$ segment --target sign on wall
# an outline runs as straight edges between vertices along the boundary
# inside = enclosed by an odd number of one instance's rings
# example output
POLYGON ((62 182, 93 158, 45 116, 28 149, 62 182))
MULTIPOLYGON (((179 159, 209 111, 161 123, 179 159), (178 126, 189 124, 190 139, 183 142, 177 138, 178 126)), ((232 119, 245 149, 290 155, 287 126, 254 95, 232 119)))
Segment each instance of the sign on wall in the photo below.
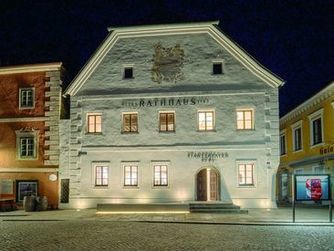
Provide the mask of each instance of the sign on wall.
POLYGON ((295 200, 298 201, 314 201, 329 200, 331 199, 330 192, 330 176, 328 175, 295 175, 295 200))

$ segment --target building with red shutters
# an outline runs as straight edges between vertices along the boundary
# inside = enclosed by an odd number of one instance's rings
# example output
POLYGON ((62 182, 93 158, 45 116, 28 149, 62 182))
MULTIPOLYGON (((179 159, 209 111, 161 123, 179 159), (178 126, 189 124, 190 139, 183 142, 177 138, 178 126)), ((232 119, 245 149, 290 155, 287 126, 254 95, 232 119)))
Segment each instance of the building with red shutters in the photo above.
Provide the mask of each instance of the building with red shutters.
POLYGON ((3 67, 0 68, 0 198, 2 202, 11 199, 18 204, 22 203, 24 196, 28 195, 47 196, 48 202, 50 208, 57 208, 59 199, 58 190, 59 144, 59 121, 61 114, 61 105, 62 63, 56 63, 38 64, 3 67))

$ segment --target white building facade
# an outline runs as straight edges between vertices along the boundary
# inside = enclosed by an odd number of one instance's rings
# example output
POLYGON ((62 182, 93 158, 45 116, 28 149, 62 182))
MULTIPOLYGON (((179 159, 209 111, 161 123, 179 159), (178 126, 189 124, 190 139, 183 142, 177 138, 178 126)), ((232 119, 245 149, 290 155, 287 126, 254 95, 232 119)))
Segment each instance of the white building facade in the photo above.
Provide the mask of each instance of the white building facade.
POLYGON ((275 207, 274 179, 279 162, 278 140, 279 136, 278 97, 278 88, 284 82, 255 61, 217 28, 218 22, 130 27, 110 29, 109 35, 70 85, 65 94, 71 97, 70 119, 61 123, 61 156, 60 179, 62 183, 62 207, 85 208, 95 207, 99 203, 184 203, 196 201, 214 201, 231 202, 242 207, 275 207), (63 196, 68 190, 68 196, 63 196))

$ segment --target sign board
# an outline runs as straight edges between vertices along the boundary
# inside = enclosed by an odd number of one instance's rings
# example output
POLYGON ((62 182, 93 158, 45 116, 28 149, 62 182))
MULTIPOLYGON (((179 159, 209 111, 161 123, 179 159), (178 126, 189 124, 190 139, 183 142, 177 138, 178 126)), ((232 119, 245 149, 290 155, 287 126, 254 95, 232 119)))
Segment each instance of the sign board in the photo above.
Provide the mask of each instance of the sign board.
POLYGON ((331 200, 330 189, 330 176, 325 174, 323 175, 295 175, 295 200, 298 201, 314 201, 331 200))
POLYGON ((0 194, 12 194, 14 193, 13 184, 13 180, 7 179, 5 180, 0 180, 0 194))

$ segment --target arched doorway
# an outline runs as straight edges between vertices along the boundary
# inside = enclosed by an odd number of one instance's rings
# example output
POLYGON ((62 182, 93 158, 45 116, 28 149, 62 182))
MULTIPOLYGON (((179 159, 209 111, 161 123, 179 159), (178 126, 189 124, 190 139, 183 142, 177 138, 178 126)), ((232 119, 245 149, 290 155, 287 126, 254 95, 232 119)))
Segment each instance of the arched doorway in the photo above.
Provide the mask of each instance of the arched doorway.
POLYGON ((200 201, 216 201, 220 199, 219 192, 220 180, 218 171, 212 168, 204 168, 197 173, 196 180, 197 200, 200 201))

